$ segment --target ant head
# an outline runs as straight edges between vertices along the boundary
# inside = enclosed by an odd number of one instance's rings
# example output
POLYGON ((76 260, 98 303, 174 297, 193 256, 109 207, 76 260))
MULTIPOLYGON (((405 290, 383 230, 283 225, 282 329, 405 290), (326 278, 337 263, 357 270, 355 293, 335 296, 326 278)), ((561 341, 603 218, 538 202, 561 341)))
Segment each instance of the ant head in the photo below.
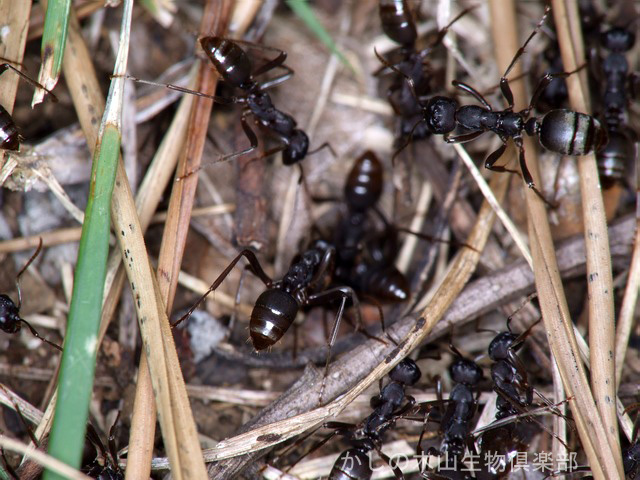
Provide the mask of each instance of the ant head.
POLYGON ((21 328, 21 319, 19 315, 19 309, 11 299, 6 295, 2 294, 0 297, 0 329, 7 333, 17 333, 21 328))
POLYGON ((483 373, 480 367, 474 362, 459 356, 449 367, 449 372, 451 377, 454 382, 469 385, 477 385, 483 377, 483 373))
POLYGON ((211 61, 221 77, 227 82, 236 87, 245 89, 252 85, 253 81, 251 76, 252 66, 248 56, 235 42, 216 36, 209 36, 200 39, 200 43, 204 51, 211 61))
POLYGON ((614 27, 606 31, 601 34, 601 44, 607 49, 613 52, 620 52, 618 53, 629 51, 635 43, 635 36, 633 32, 625 28, 619 27, 614 27))
POLYGON ((345 200, 350 208, 356 211, 362 211, 367 210, 375 205, 378 201, 382 193, 383 185, 383 168, 381 163, 377 156, 371 151, 367 149, 355 162, 347 178, 344 189, 345 200))
POLYGON ((424 110, 424 117, 430 131, 435 134, 444 134, 452 132, 456 126, 455 113, 458 107, 457 101, 451 98, 440 96, 435 96, 429 100, 424 110))
POLYGON ((405 358, 389 372, 389 376, 393 381, 411 386, 416 384, 420 378, 421 372, 416 363, 411 358, 405 358))
POLYGON ((299 129, 295 129, 292 134, 287 147, 283 150, 282 159, 284 165, 292 165, 299 162, 306 157, 309 146, 309 139, 305 132, 299 129))
POLYGON ((499 334, 493 339, 488 348, 488 352, 491 359, 494 361, 506 360, 509 355, 509 351, 513 349, 517 350, 522 345, 521 341, 519 344, 514 346, 514 342, 518 339, 518 335, 509 331, 510 332, 503 332, 499 334))

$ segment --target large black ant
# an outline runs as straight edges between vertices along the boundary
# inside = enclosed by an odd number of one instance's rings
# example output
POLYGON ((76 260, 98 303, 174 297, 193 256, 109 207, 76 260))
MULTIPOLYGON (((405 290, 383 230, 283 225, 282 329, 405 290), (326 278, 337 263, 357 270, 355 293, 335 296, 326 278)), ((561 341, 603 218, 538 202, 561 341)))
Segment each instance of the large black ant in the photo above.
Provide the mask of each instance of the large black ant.
MULTIPOLYGON (((20 147, 20 143, 24 140, 12 118, 11 114, 0 104, 0 149, 14 151, 18 151, 20 147)), ((39 83, 32 79, 22 72, 8 63, 2 63, 0 66, 0 76, 9 69, 16 73, 21 78, 35 87, 44 89, 51 97, 51 101, 58 102, 57 97, 49 90, 39 83)))
POLYGON ((389 457, 382 452, 381 448, 384 433, 392 427, 398 419, 414 406, 416 400, 405 394, 405 387, 416 385, 422 373, 416 363, 411 358, 405 358, 389 372, 390 382, 382 388, 380 394, 371 398, 372 413, 358 424, 352 424, 341 422, 326 422, 323 427, 334 431, 317 443, 304 455, 300 459, 324 445, 337 434, 349 439, 353 446, 340 454, 336 460, 329 475, 329 480, 369 480, 372 475, 371 461, 368 454, 375 450, 383 461, 392 468, 397 479, 404 479, 403 474, 397 465, 393 465, 389 457))
MULTIPOLYGON (((505 151, 508 139, 512 138, 519 150, 519 161, 524 181, 540 195, 534 184, 533 179, 526 165, 522 134, 537 136, 542 146, 551 151, 567 155, 584 155, 600 148, 606 141, 606 132, 595 118, 589 115, 563 109, 552 110, 544 115, 541 119, 530 115, 541 93, 554 78, 563 78, 575 72, 550 73, 543 76, 535 89, 528 107, 518 112, 513 112, 514 100, 507 76, 525 50, 528 44, 537 33, 548 16, 550 8, 547 8, 543 17, 524 44, 517 52, 501 78, 500 83, 500 90, 508 105, 506 109, 495 112, 482 94, 467 84, 455 80, 451 83, 457 88, 473 96, 483 106, 471 105, 459 106, 458 101, 450 97, 440 96, 431 97, 426 103, 418 100, 423 112, 423 119, 431 133, 443 135, 446 143, 458 143, 470 141, 489 131, 498 135, 503 143, 498 149, 486 158, 485 167, 491 170, 502 172, 513 171, 495 164, 505 151), (450 135, 457 128, 462 132, 456 135, 450 135)), ((378 55, 379 60, 387 66, 402 74, 397 68, 378 55)), ((407 82, 415 89, 411 78, 403 74, 407 82)))
MULTIPOLYGON (((412 140, 419 140, 425 138, 432 133, 422 120, 423 110, 420 103, 416 102, 416 98, 422 98, 432 93, 433 88, 425 59, 442 41, 452 25, 467 13, 475 7, 466 8, 438 32, 435 39, 425 48, 418 50, 416 44, 418 38, 414 14, 406 0, 380 0, 379 7, 379 14, 383 31, 392 40, 400 45, 399 52, 400 60, 393 64, 392 71, 402 74, 395 76, 387 91, 387 98, 398 120, 396 145, 397 149, 393 157, 394 162, 396 157, 406 146, 412 140), (405 78, 411 79, 411 83, 406 82, 405 78)), ((390 62, 385 59, 384 63, 388 68, 390 62)))
POLYGON ((357 291, 381 301, 392 303, 406 301, 409 296, 409 288, 407 279, 393 264, 397 250, 397 230, 388 222, 377 208, 377 203, 383 191, 383 165, 372 151, 365 151, 355 162, 347 177, 344 188, 344 200, 347 207, 347 213, 341 220, 334 237, 337 258, 335 279, 340 283, 344 283, 352 287, 357 291), (375 233, 372 223, 372 212, 384 222, 384 230, 375 233))
MULTIPOLYGON (((287 54, 282 50, 241 41, 212 36, 199 39, 201 46, 222 79, 234 87, 245 91, 245 96, 222 97, 198 92, 174 85, 163 85, 129 76, 125 77, 142 83, 166 87, 178 91, 212 99, 220 104, 245 103, 246 107, 241 117, 241 125, 250 143, 249 148, 223 156, 213 163, 225 161, 251 152, 258 147, 258 138, 245 119, 250 112, 257 122, 283 143, 262 154, 261 159, 281 151, 284 165, 298 164, 308 155, 330 145, 326 143, 309 153, 309 140, 307 134, 297 127, 295 119, 290 115, 277 109, 273 104, 267 89, 283 82, 293 74, 292 70, 284 64, 287 54), (276 52, 278 56, 254 70, 248 55, 240 46, 241 44, 276 52), (277 68, 285 69, 286 73, 275 78, 261 83, 256 82, 255 77, 277 68)), ((198 170, 193 170, 184 176, 189 176, 198 170)))
MULTIPOLYGON (((438 395, 437 408, 433 407, 434 402, 427 402, 416 406, 414 413, 425 413, 424 426, 421 432, 416 449, 417 456, 423 459, 424 453, 422 443, 428 421, 433 420, 439 421, 439 429, 443 438, 439 449, 430 448, 427 454, 437 456, 446 455, 446 459, 440 464, 440 469, 458 462, 463 456, 470 442, 471 422, 477 410, 476 390, 483 377, 483 372, 477 363, 464 357, 451 343, 449 347, 456 357, 449 367, 449 373, 452 380, 455 384, 446 402, 441 399, 441 389, 439 379, 437 391, 438 395)), ((425 478, 439 479, 444 477, 438 474, 425 470, 422 473, 425 478)))
POLYGON ((11 334, 19 333, 22 324, 26 325, 32 334, 37 338, 50 345, 58 350, 63 351, 60 346, 44 338, 32 327, 30 323, 20 317, 20 309, 22 305, 22 298, 19 280, 22 275, 39 254, 42 248, 42 240, 41 238, 38 247, 34 253, 29 259, 18 273, 16 277, 16 287, 18 294, 18 303, 16 304, 8 295, 0 294, 0 329, 5 332, 11 334))
POLYGON ((262 281, 267 288, 256 300, 250 319, 250 337, 255 350, 260 351, 270 347, 279 341, 293 323, 301 307, 321 305, 337 300, 341 301, 328 341, 328 350, 323 383, 327 376, 332 347, 335 342, 347 301, 351 299, 355 310, 357 331, 361 329, 361 323, 359 301, 353 289, 347 286, 337 286, 328 288, 335 265, 336 250, 333 246, 321 240, 317 240, 309 249, 294 257, 288 271, 281 280, 275 281, 265 273, 254 253, 250 250, 243 250, 237 255, 187 313, 171 325, 175 327, 189 317, 211 292, 215 291, 243 256, 249 261, 250 271, 262 281))
POLYGON ((601 45, 610 52, 601 62, 601 67, 604 83, 602 94, 602 105, 603 111, 601 115, 605 125, 609 139, 607 145, 597 151, 597 158, 601 181, 605 189, 617 183, 624 183, 626 179, 625 173, 628 162, 636 157, 635 134, 628 126, 626 122, 626 112, 628 100, 628 86, 631 76, 625 53, 631 49, 635 42, 635 35, 628 29, 620 27, 614 27, 601 34, 601 45))

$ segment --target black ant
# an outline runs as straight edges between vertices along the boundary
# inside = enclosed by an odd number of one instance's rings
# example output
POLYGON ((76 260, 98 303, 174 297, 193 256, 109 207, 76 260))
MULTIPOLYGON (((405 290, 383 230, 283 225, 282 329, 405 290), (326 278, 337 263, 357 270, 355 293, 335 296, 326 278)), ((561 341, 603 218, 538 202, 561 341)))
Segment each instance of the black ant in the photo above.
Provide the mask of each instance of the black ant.
POLYGON ((614 27, 601 34, 600 39, 602 46, 610 52, 601 62, 601 68, 604 79, 604 85, 602 93, 602 105, 603 111, 601 115, 605 125, 609 139, 608 144, 597 151, 597 157, 600 176, 604 188, 608 188, 617 183, 624 183, 626 179, 626 167, 628 162, 636 157, 636 135, 628 126, 626 122, 626 112, 628 100, 628 86, 631 76, 628 62, 625 55, 633 46, 635 42, 635 35, 628 29, 620 27, 614 27))
MULTIPOLYGON (((297 127, 297 123, 292 116, 276 108, 266 90, 288 79, 294 72, 284 64, 287 56, 286 52, 273 48, 215 36, 200 38, 201 46, 222 79, 231 85, 244 91, 246 95, 239 97, 234 96, 227 98, 198 92, 174 85, 165 85, 135 78, 127 75, 126 78, 142 83, 165 87, 182 92, 213 99, 220 104, 245 103, 246 107, 241 117, 241 125, 250 143, 249 147, 243 150, 222 156, 215 163, 226 161, 251 152, 258 147, 258 138, 245 119, 250 112, 259 124, 283 143, 262 154, 259 158, 264 158, 281 151, 284 165, 298 164, 308 155, 330 145, 326 143, 309 153, 309 140, 307 134, 297 127), (278 56, 254 70, 248 55, 240 46, 241 44, 276 52, 278 56), (255 77, 277 68, 285 69, 286 73, 263 83, 256 82, 255 77)), ((198 169, 187 173, 185 177, 195 173, 198 169)))
POLYGON ((383 31, 392 40, 400 45, 400 61, 393 66, 404 75, 395 77, 387 92, 387 98, 393 110, 398 117, 398 143, 403 144, 409 139, 419 140, 425 138, 431 133, 422 121, 422 108, 415 100, 431 93, 432 89, 427 73, 425 59, 442 41, 451 26, 464 15, 476 7, 467 8, 458 15, 447 25, 438 32, 436 37, 428 47, 417 51, 416 44, 418 37, 414 15, 407 0, 380 0, 379 7, 379 15, 383 31), (409 84, 405 82, 403 76, 411 79, 413 87, 413 93, 409 84))
MULTIPOLYGON (((24 140, 12 118, 11 114, 0 104, 0 149, 14 151, 18 151, 20 147, 20 143, 24 140)), ((41 88, 51 95, 51 101, 58 102, 57 97, 49 90, 39 83, 32 79, 22 72, 8 63, 2 63, 0 66, 0 76, 9 69, 16 73, 21 78, 35 87, 41 88)))
POLYGON ((109 431, 108 442, 108 448, 105 446, 96 430, 91 423, 87 423, 87 429, 86 438, 90 441, 91 451, 89 456, 94 458, 88 465, 82 468, 82 472, 93 478, 100 480, 124 480, 125 476, 118 463, 118 457, 115 439, 115 432, 120 414, 119 412, 109 431))
POLYGON ((335 300, 341 301, 328 342, 328 349, 321 397, 328 372, 331 350, 337 336, 338 330, 348 298, 352 301, 356 316, 356 330, 362 330, 359 302, 354 290, 347 286, 328 287, 331 280, 335 264, 336 251, 333 246, 321 240, 317 240, 309 249, 294 257, 288 271, 281 280, 275 281, 265 273, 254 253, 250 250, 243 250, 237 255, 187 313, 171 325, 175 327, 189 317, 211 292, 215 291, 243 256, 249 261, 250 271, 262 281, 267 288, 256 300, 250 319, 250 337, 254 348, 257 352, 271 347, 280 340, 295 320, 298 313, 302 307, 326 304, 335 300))
MULTIPOLYGON (((583 155, 598 149, 606 143, 606 132, 595 118, 589 115, 563 109, 552 110, 541 118, 529 116, 545 88, 555 78, 564 78, 575 72, 550 73, 543 76, 535 89, 528 107, 518 112, 513 112, 514 100, 507 76, 547 18, 550 9, 548 6, 543 17, 524 44, 517 52, 500 80, 500 90, 508 105, 506 109, 499 111, 494 111, 491 106, 479 92, 467 84, 455 80, 451 83, 457 88, 473 96, 483 106, 471 105, 460 106, 454 98, 439 96, 432 97, 425 104, 418 99, 423 112, 423 120, 432 133, 442 135, 447 143, 458 143, 470 141, 489 131, 498 135, 503 143, 498 149, 487 157, 484 167, 497 172, 515 172, 495 164, 505 151, 508 139, 512 138, 519 150, 519 161, 524 181, 541 196, 526 165, 522 134, 537 136, 542 146, 551 151, 567 155, 583 155), (458 127, 462 133, 453 136, 449 135, 458 127)), ((383 58, 378 55, 380 61, 397 72, 402 73, 383 58)), ((403 74, 413 89, 413 80, 403 74)))
POLYGON ((20 317, 20 309, 22 305, 22 298, 19 280, 22 275, 39 254, 42 248, 42 240, 41 238, 38 247, 34 253, 18 273, 16 279, 16 286, 18 294, 18 301, 17 306, 10 297, 4 294, 0 294, 0 329, 7 333, 12 334, 18 333, 21 329, 21 325, 25 324, 32 334, 37 338, 50 345, 60 351, 62 351, 61 347, 43 337, 25 320, 20 317))
POLYGON ((292 465, 289 469, 305 456, 320 448, 336 435, 340 435, 348 439, 354 445, 340 454, 336 460, 329 475, 329 480, 369 480, 372 475, 371 461, 369 457, 369 452, 375 450, 385 463, 391 467, 397 479, 404 479, 403 474, 397 465, 392 465, 391 459, 381 451, 381 447, 384 433, 396 423, 416 403, 412 396, 405 395, 405 387, 416 385, 422 373, 416 363, 411 358, 405 358, 389 372, 390 382, 382 388, 380 394, 371 398, 372 413, 358 424, 352 424, 340 422, 326 422, 322 428, 333 429, 333 432, 317 443, 305 454, 292 465))
POLYGON ((452 380, 455 384, 446 402, 442 400, 440 381, 437 388, 438 400, 417 405, 414 413, 425 412, 424 421, 424 426, 421 432, 416 449, 417 458, 424 458, 424 452, 422 444, 428 421, 433 420, 439 421, 439 429, 443 437, 440 448, 432 448, 428 449, 428 455, 440 456, 445 455, 446 457, 437 468, 438 474, 425 470, 421 471, 424 478, 437 479, 448 477, 442 475, 443 470, 449 470, 452 464, 457 464, 462 459, 470 442, 471 422, 477 410, 476 390, 483 377, 482 369, 475 362, 464 357, 451 343, 449 347, 457 358, 449 365, 449 372, 452 380), (437 407, 432 407, 435 402, 437 407))
POLYGON ((352 287, 357 291, 381 301, 393 303, 405 301, 409 298, 409 287, 407 279, 393 264, 397 251, 397 230, 388 222, 377 208, 377 203, 382 193, 384 183, 382 163, 372 151, 365 151, 355 162, 347 177, 344 189, 344 200, 347 207, 347 212, 336 229, 334 240, 337 257, 335 278, 340 283, 344 283, 352 287), (372 234, 373 228, 371 216, 372 211, 384 222, 384 230, 372 234))

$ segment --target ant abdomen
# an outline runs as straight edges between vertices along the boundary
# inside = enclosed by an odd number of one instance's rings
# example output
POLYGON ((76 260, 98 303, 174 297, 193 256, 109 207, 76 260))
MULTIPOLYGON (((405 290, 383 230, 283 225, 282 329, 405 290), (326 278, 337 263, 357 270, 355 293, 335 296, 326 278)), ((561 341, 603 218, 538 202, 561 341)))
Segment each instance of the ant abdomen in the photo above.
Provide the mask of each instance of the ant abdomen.
POLYGON ((564 109, 557 109, 547 113, 537 127, 537 131, 541 145, 551 151, 562 154, 574 156, 587 154, 605 145, 607 141, 607 135, 605 130, 595 118, 589 115, 564 109))
POLYGON ((11 116, 5 108, 0 105, 0 149, 14 151, 18 151, 20 146, 21 137, 17 127, 14 122, 11 116))
POLYGON ((349 208, 358 211, 363 211, 368 209, 375 205, 381 196, 383 188, 383 168, 381 163, 377 156, 371 151, 367 150, 357 159, 349 173, 345 185, 344 192, 345 198, 349 208))
POLYGON ((605 147, 598 151, 598 167, 602 185, 605 189, 610 187, 617 183, 624 183, 626 179, 626 166, 629 159, 635 158, 635 142, 629 135, 617 130, 609 131, 609 140, 605 147))
POLYGON ((388 303, 398 303, 408 301, 410 294, 410 290, 406 276, 399 271, 395 266, 392 265, 385 268, 370 268, 364 273, 365 279, 364 291, 383 302, 388 303))
POLYGON ((366 480, 370 479, 373 473, 370 464, 370 459, 365 450, 361 448, 350 448, 341 453, 336 460, 329 475, 329 480, 366 480))
POLYGON ((260 351, 272 346, 279 341, 295 319, 299 308, 299 306, 295 298, 287 292, 277 288, 270 288, 262 293, 256 301, 251 315, 250 324, 250 336, 254 347, 256 351, 260 351))
POLYGON ((200 39, 201 46, 217 70, 225 81, 238 88, 245 89, 252 81, 251 75, 252 69, 251 63, 246 53, 235 42, 219 37, 213 36, 211 37, 204 37, 200 39))
POLYGON ((417 32, 412 13, 406 0, 381 0, 379 6, 379 14, 381 21, 383 31, 390 39, 397 43, 404 45, 410 45, 414 44, 417 38, 417 32))
POLYGON ((13 301, 7 295, 1 294, 0 297, 0 329, 7 333, 13 334, 21 330, 21 320, 19 314, 19 309, 13 301))

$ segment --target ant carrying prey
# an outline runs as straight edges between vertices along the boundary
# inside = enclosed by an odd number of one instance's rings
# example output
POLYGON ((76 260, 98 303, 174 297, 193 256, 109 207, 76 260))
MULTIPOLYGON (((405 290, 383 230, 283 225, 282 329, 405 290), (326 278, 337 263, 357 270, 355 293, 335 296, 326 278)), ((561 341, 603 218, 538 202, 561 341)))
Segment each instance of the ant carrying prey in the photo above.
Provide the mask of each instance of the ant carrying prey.
MULTIPOLYGON (((575 72, 548 73, 539 80, 528 106, 519 112, 514 112, 514 99, 507 77, 529 43, 539 30, 547 18, 550 8, 546 8, 544 16, 516 54, 500 79, 500 90, 508 105, 506 109, 498 111, 493 109, 481 93, 465 83, 453 80, 453 86, 473 96, 483 106, 473 105, 460 105, 453 97, 435 96, 425 101, 415 97, 422 109, 423 115, 421 122, 425 122, 430 132, 444 136, 446 143, 460 143, 470 141, 489 131, 498 135, 502 142, 501 146, 486 158, 485 168, 500 172, 515 172, 502 166, 495 166, 496 161, 505 153, 508 139, 513 139, 519 151, 519 162, 524 182, 540 196, 542 195, 535 187, 533 179, 526 164, 523 140, 523 135, 537 136, 542 146, 551 151, 567 155, 585 155, 602 147, 607 141, 606 132, 596 118, 586 114, 564 109, 553 110, 540 117, 530 117, 532 111, 544 89, 554 78, 564 78, 575 72), (451 135, 455 130, 460 130, 457 134, 451 135)), ((403 75, 411 87, 415 91, 413 80, 378 55, 379 61, 403 75)))
MULTIPOLYGON (((328 142, 309 153, 309 139, 306 133, 297 127, 297 122, 292 116, 278 109, 273 105, 270 95, 266 90, 285 81, 293 75, 293 70, 284 65, 287 55, 284 51, 274 48, 236 40, 231 40, 215 36, 201 38, 199 41, 204 51, 223 80, 232 86, 245 92, 245 96, 222 97, 195 91, 171 84, 161 84, 140 79, 127 75, 126 78, 142 83, 165 87, 185 93, 212 99, 216 102, 222 104, 240 103, 245 105, 241 118, 241 124, 244 132, 250 143, 249 147, 240 151, 222 156, 213 163, 220 163, 254 151, 258 146, 258 138, 247 122, 247 116, 251 114, 259 124, 272 136, 278 139, 281 144, 261 154, 257 159, 262 159, 281 151, 284 165, 298 164, 302 174, 302 169, 299 163, 308 155, 316 152, 325 147, 329 147, 328 142), (254 70, 248 55, 239 45, 245 45, 278 53, 276 57, 254 70), (285 74, 259 84, 254 78, 277 68, 284 69, 285 74)), ((201 167, 186 174, 184 178, 198 171, 201 167)))

